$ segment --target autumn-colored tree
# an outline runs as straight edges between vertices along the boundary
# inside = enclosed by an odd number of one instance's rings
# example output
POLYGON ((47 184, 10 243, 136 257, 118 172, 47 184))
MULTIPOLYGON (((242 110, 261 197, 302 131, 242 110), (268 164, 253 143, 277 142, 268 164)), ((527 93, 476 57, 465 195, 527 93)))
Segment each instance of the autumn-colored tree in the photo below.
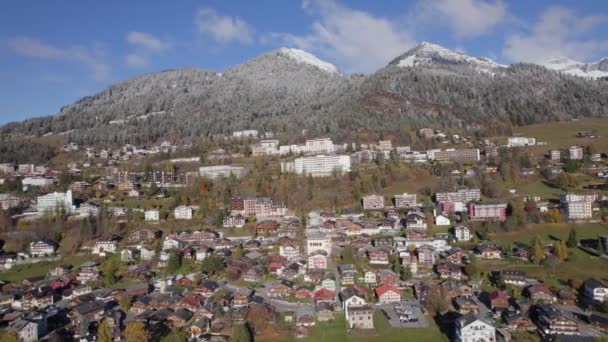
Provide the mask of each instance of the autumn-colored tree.
POLYGON ((148 342, 150 339, 145 327, 144 323, 140 322, 132 322, 127 325, 125 332, 125 336, 126 342, 148 342))
POLYGON ((567 247, 565 241, 561 240, 560 240, 555 243, 554 249, 555 247, 555 254, 560 260, 564 260, 568 258, 568 252, 567 247))
POLYGON ((553 223, 559 223, 562 221, 561 214, 559 210, 560 209, 550 209, 547 214, 547 218, 548 222, 553 223))
POLYGON ((5 342, 19 342, 19 339, 17 334, 15 331, 11 331, 3 330, 1 331, 0 332, 0 341, 5 342))
POLYGON ((541 262, 545 255, 545 249, 539 237, 537 236, 533 239, 532 246, 532 258, 533 262, 537 263, 541 262))
POLYGON ((97 337, 99 342, 112 342, 113 338, 109 324, 107 319, 103 319, 99 325, 97 331, 97 337))
POLYGON ((132 304, 132 300, 130 296, 126 295, 122 296, 118 299, 119 304, 123 310, 128 311, 130 310, 132 304))

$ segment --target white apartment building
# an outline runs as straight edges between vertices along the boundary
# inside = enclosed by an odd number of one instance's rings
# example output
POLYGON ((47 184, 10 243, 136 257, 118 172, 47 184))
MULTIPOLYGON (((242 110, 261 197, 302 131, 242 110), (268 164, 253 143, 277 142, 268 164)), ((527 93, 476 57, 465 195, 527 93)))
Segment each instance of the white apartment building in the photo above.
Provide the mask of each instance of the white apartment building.
POLYGON ((394 196, 395 206, 398 208, 406 208, 415 207, 417 204, 417 196, 418 195, 414 194, 402 193, 404 194, 398 194, 394 196))
POLYGON ((34 186, 43 187, 52 185, 55 181, 51 178, 39 177, 24 177, 21 181, 22 185, 25 186, 34 186))
POLYGON ((144 214, 145 221, 159 221, 160 219, 160 215, 159 210, 146 210, 144 214))
POLYGON ((333 172, 343 173, 347 173, 351 171, 351 163, 350 156, 344 155, 326 156, 328 155, 320 155, 312 157, 304 157, 298 158, 291 162, 281 162, 281 172, 292 172, 301 175, 309 175, 316 177, 331 176, 333 172))
POLYGON ((0 194, 0 207, 4 210, 6 210, 19 206, 20 202, 20 198, 13 196, 9 194, 0 194))
POLYGON ((0 174, 6 174, 4 175, 14 174, 15 170, 15 166, 12 164, 6 163, 2 163, 4 164, 0 164, 0 174))
POLYGON ((516 147, 533 146, 537 143, 535 138, 523 137, 509 137, 508 139, 507 146, 510 147, 516 147))
POLYGON ((227 178, 233 175, 237 178, 240 178, 246 174, 246 168, 241 166, 223 165, 216 166, 208 166, 199 168, 199 176, 209 179, 227 178))
POLYGON ((53 212, 60 209, 64 210, 68 215, 73 213, 75 211, 75 207, 73 204, 73 200, 72 191, 68 190, 67 192, 56 192, 47 194, 42 196, 38 196, 37 201, 37 209, 38 213, 53 212))
POLYGON ((470 314, 471 315, 464 316, 457 320, 456 325, 456 341, 461 342, 496 341, 496 330, 494 326, 478 318, 474 315, 470 314))
POLYGON ((317 251, 324 251, 329 256, 331 252, 332 243, 330 238, 320 234, 313 234, 306 237, 306 253, 309 255, 317 251))
POLYGON ((193 210, 191 207, 187 206, 179 206, 174 209, 174 215, 175 219, 180 220, 191 220, 193 217, 193 210))
POLYGON ((571 146, 568 150, 569 154, 569 159, 574 160, 582 160, 584 156, 584 152, 582 147, 575 146, 571 146))
POLYGON ((471 233, 469 228, 463 225, 459 225, 454 228, 454 230, 455 236, 457 241, 470 241, 471 239, 471 233))
POLYGON ((578 202, 567 202, 564 207, 565 211, 567 215, 568 219, 574 219, 572 220, 581 219, 592 219, 592 202, 584 201, 580 201, 578 202))
POLYGON ((232 137, 237 138, 241 138, 250 137, 257 138, 259 133, 257 132, 259 131, 251 129, 249 130, 236 131, 232 133, 232 137))
POLYGON ((461 189, 455 192, 438 192, 436 195, 436 202, 462 202, 464 203, 474 201, 479 201, 481 197, 480 189, 461 189))
POLYGON ((561 151, 559 150, 551 150, 550 153, 550 159, 553 161, 559 161, 561 158, 561 151))

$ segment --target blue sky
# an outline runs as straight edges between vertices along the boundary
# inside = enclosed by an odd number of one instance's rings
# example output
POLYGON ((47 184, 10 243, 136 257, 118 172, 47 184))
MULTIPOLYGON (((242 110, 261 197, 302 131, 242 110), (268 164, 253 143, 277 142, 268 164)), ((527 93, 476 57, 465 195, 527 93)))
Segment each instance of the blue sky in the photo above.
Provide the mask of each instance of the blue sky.
POLYGON ((87 95, 91 95, 116 82, 142 73, 189 66, 219 70, 247 60, 271 49, 286 46, 304 49, 337 66, 343 73, 372 72, 421 41, 430 41, 474 55, 487 56, 504 63, 519 61, 539 61, 557 55, 588 62, 608 55, 608 2, 601 0, 512 0, 414 0, 410 1, 326 0, 277 0, 233 1, 208 0, 148 1, 141 0, 121 1, 16 0, 3 2, 0 14, 0 123, 57 113, 61 107, 87 95))

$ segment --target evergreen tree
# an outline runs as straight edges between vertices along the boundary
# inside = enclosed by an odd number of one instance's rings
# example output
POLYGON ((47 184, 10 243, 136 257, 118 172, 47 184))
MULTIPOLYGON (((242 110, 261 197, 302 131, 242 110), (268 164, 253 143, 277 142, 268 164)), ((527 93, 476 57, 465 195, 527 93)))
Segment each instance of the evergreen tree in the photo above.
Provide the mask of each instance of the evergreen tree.
POLYGON ((178 271, 181 266, 182 262, 180 252, 178 251, 171 251, 169 259, 167 263, 166 271, 170 274, 172 274, 178 271))
POLYGON ((577 247, 578 243, 577 234, 575 229, 573 228, 572 228, 569 233, 569 236, 566 244, 568 248, 573 248, 577 247))

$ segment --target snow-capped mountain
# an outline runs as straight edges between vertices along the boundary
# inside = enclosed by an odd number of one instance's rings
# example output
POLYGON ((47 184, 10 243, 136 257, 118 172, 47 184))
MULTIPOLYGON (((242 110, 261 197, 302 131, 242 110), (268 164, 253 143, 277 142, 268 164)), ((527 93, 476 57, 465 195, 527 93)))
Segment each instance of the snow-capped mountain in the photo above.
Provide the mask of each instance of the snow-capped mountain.
POLYGON ((595 62, 587 63, 580 62, 564 57, 551 57, 546 60, 539 63, 538 64, 550 69, 576 76, 588 78, 593 78, 608 77, 608 58, 604 58, 595 62))
POLYGON ((332 73, 338 73, 338 68, 334 65, 328 62, 324 61, 313 55, 303 50, 292 48, 284 48, 286 47, 278 49, 280 53, 297 61, 301 63, 305 63, 316 67, 324 71, 332 73))
POLYGON ((426 42, 422 42, 402 55, 398 57, 389 64, 400 67, 413 67, 421 65, 443 64, 448 65, 467 65, 472 67, 479 71, 493 73, 497 70, 507 67, 488 58, 482 57, 475 57, 469 56, 462 52, 446 48, 436 44, 426 42))

